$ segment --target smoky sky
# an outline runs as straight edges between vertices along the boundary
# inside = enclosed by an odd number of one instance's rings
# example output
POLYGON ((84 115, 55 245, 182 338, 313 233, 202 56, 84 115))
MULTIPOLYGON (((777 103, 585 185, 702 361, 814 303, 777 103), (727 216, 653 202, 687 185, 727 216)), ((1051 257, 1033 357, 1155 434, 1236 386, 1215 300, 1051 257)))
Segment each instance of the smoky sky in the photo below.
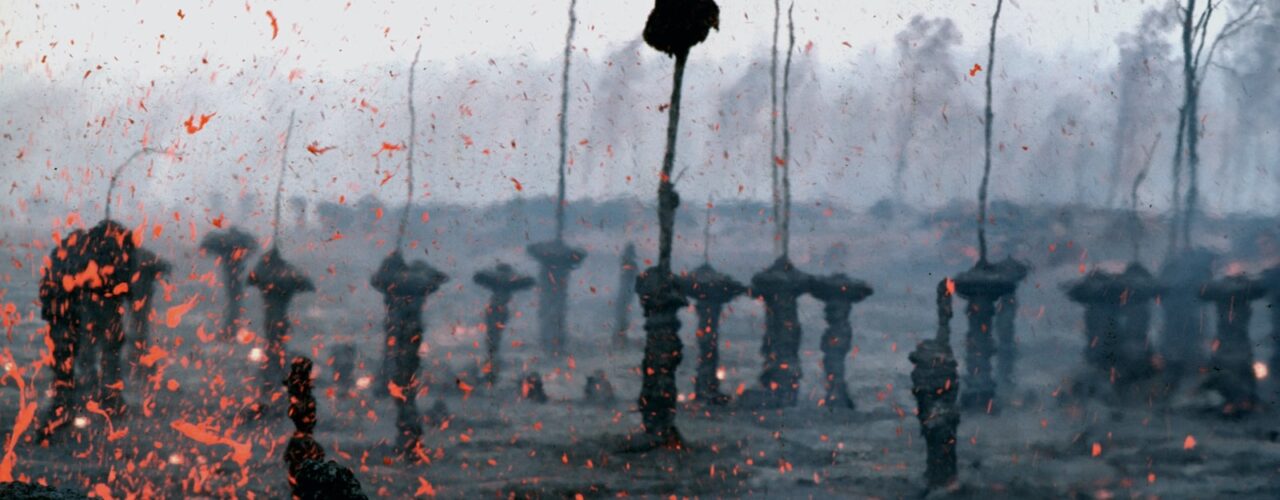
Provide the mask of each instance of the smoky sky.
MULTIPOLYGON (((415 48, 423 48, 414 98, 418 111, 417 202, 480 204, 553 194, 560 67, 567 2, 492 2, 226 3, 210 4, 83 2, 72 6, 12 3, 0 25, 0 152, 5 218, 25 218, 32 205, 54 212, 100 211, 111 170, 144 143, 171 152, 139 160, 120 181, 121 214, 175 206, 207 211, 215 200, 270 199, 289 113, 297 112, 285 194, 318 203, 375 196, 391 204, 402 203, 407 120, 407 70, 415 48)), ((865 207, 892 195, 927 208, 973 197, 982 169, 981 101, 990 5, 952 2, 887 2, 864 6, 834 1, 798 2, 791 101, 792 183, 796 202, 865 207), (905 155, 902 189, 894 189, 894 173, 905 155)), ((1127 205, 1128 188, 1156 134, 1164 134, 1139 195, 1140 206, 1159 211, 1169 206, 1169 166, 1180 91, 1176 33, 1164 2, 1023 2, 1006 9, 997 43, 992 198, 1031 202, 1127 205)), ((569 198, 651 198, 656 188, 672 62, 638 42, 646 2, 580 2, 569 102, 569 198)), ((685 199, 769 199, 769 47, 773 22, 771 2, 722 2, 721 29, 693 52, 688 71, 677 168, 685 199)), ((1277 114, 1276 68, 1278 1, 1260 22, 1227 44, 1205 85, 1202 107, 1205 206, 1211 211, 1276 210, 1277 114)))

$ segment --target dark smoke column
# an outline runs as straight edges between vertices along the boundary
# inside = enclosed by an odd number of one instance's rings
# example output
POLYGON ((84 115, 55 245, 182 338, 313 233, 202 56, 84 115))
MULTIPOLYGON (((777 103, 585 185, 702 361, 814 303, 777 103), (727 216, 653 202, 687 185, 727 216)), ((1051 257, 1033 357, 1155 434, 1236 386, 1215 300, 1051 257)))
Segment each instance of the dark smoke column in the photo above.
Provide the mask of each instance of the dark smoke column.
POLYGON ((798 316, 798 298, 811 291, 814 277, 797 269, 785 255, 780 257, 769 267, 752 277, 749 294, 764 301, 766 317, 765 333, 761 348, 764 365, 759 379, 761 386, 748 397, 751 406, 775 408, 796 406, 801 373, 799 362, 799 347, 803 331, 798 316))
POLYGON ((81 334, 81 321, 79 310, 84 294, 83 290, 65 285, 69 280, 74 280, 75 274, 87 264, 85 241, 86 233, 78 229, 67 235, 49 254, 49 267, 43 268, 38 291, 42 318, 50 325, 49 336, 52 342, 53 374, 51 404, 42 414, 40 428, 41 437, 47 437, 74 418, 77 398, 76 378, 74 373, 76 352, 81 334))
POLYGON ((83 297, 85 301, 81 320, 86 330, 85 336, 102 340, 100 364, 99 399, 103 408, 110 414, 119 415, 125 412, 126 406, 123 396, 122 350, 125 339, 123 314, 128 303, 130 279, 137 271, 136 249, 131 231, 112 219, 104 219, 87 232, 85 239, 87 263, 84 272, 98 276, 88 284, 83 297))
POLYGON ((264 329, 266 344, 261 376, 263 406, 269 402, 285 372, 285 345, 288 340, 290 321, 288 314, 289 305, 296 294, 314 291, 314 286, 309 278, 283 258, 277 248, 273 245, 260 259, 248 276, 248 283, 259 289, 265 306, 264 319, 264 329))
POLYGON ((631 288, 634 284, 639 270, 636 260, 636 253, 634 243, 628 242, 620 259, 619 285, 615 305, 615 315, 613 346, 618 347, 625 347, 627 343, 627 337, 631 322, 630 317, 630 307, 632 300, 631 288))
POLYGON ((1223 415, 1241 415, 1251 413, 1258 406, 1257 383, 1253 366, 1254 358, 1249 332, 1249 324, 1252 314, 1252 302, 1265 296, 1267 292, 1260 282, 1242 275, 1235 275, 1211 282, 1204 285, 1203 300, 1214 302, 1217 314, 1217 348, 1211 355, 1210 364, 1213 368, 1205 385, 1226 398, 1222 410, 1223 415))
POLYGON ((538 316, 539 332, 544 351, 553 356, 560 356, 567 353, 568 341, 566 317, 568 313, 568 296, 570 273, 579 266, 587 254, 583 249, 570 247, 558 238, 551 241, 532 244, 526 248, 528 254, 540 264, 541 270, 538 278, 539 298, 538 316))
POLYGON ((244 294, 244 276, 249 258, 258 244, 253 236, 235 227, 223 231, 216 231, 209 233, 203 238, 200 249, 214 256, 220 269, 227 302, 222 320, 222 326, 219 332, 222 340, 229 341, 234 338, 241 311, 241 301, 244 294))
POLYGON ((424 333, 422 310, 427 298, 449 280, 448 276, 420 260, 407 263, 399 251, 395 251, 383 260, 378 270, 371 278, 371 286, 383 295, 387 313, 384 323, 386 335, 387 360, 391 363, 388 385, 397 406, 397 452, 406 457, 412 457, 420 442, 422 431, 416 400, 419 378, 420 359, 418 353, 424 333))
POLYGON ((649 46, 675 58, 675 63, 665 151, 658 186, 659 257, 657 265, 646 270, 637 278, 635 288, 644 310, 646 339, 642 367, 643 381, 638 403, 648 443, 641 443, 640 448, 664 447, 681 449, 683 441, 675 424, 675 406, 677 395, 675 373, 683 357, 683 345, 678 334, 680 322, 677 316, 678 310, 687 304, 671 271, 671 255, 674 236, 674 219, 680 200, 671 179, 676 153, 683 76, 690 49, 704 40, 712 28, 718 28, 718 6, 712 0, 657 0, 646 22, 642 37, 649 46))
POLYGON ((718 340, 720 316, 724 305, 745 293, 746 287, 732 277, 719 272, 708 263, 704 263, 686 276, 679 278, 678 282, 684 295, 694 300, 698 318, 696 338, 699 346, 699 355, 696 373, 696 399, 712 405, 721 405, 729 402, 729 397, 720 391, 717 372, 720 365, 719 360, 718 340))
POLYGON ((912 374, 912 392, 918 403, 918 417, 927 449, 927 457, 925 479, 930 490, 953 487, 958 481, 956 459, 957 431, 960 420, 960 412, 957 407, 957 394, 960 388, 956 361, 950 345, 950 330, 949 323, 953 315, 951 281, 944 279, 938 286, 937 292, 938 328, 935 338, 920 342, 908 358, 915 365, 912 374))
POLYGON ((852 347, 852 331, 849 319, 853 304, 860 302, 871 295, 873 291, 865 282, 851 279, 841 272, 830 276, 814 278, 811 285, 811 295, 824 303, 824 314, 827 327, 821 339, 821 348, 824 354, 822 365, 825 373, 826 395, 824 400, 826 408, 845 408, 852 409, 856 406, 848 393, 846 378, 846 359, 852 347))
POLYGON ((138 274, 131 285, 129 311, 132 327, 130 363, 136 375, 145 377, 146 373, 140 361, 142 355, 149 350, 150 323, 149 318, 153 309, 153 297, 156 281, 171 271, 171 265, 166 261, 147 249, 139 247, 135 252, 138 274))
POLYGON ((497 382, 501 364, 499 354, 503 336, 509 317, 508 305, 514 294, 534 286, 534 279, 518 273, 509 264, 499 263, 492 268, 478 272, 473 277, 473 282, 490 291, 491 295, 485 311, 486 339, 488 360, 485 372, 487 383, 492 387, 497 382))

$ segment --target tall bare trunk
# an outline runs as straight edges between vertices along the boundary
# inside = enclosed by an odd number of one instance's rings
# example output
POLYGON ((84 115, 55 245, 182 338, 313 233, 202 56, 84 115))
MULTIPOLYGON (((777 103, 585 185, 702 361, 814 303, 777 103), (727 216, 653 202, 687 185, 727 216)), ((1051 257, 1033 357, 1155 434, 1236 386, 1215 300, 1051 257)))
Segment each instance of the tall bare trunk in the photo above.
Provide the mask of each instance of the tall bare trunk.
POLYGON ((569 10, 569 24, 567 29, 563 60, 561 104, 559 120, 559 151, 556 218, 556 241, 562 241, 565 222, 567 145, 567 118, 569 94, 569 73, 572 51, 572 46, 576 25, 576 6, 577 0, 571 0, 569 10))
POLYGON ((407 194, 399 222, 395 247, 398 251, 402 247, 407 227, 410 209, 414 199, 414 170, 413 163, 415 151, 416 127, 416 112, 414 104, 414 87, 416 67, 420 56, 421 46, 419 46, 409 69, 408 94, 407 99, 410 118, 409 136, 407 147, 407 169, 406 182, 407 194))
POLYGON ((983 175, 979 191, 979 211, 978 232, 980 264, 984 264, 988 261, 987 256, 986 227, 988 188, 991 165, 992 132, 993 122, 992 99, 992 82, 995 71, 994 64, 995 45, 998 19, 1002 8, 1003 0, 997 0, 997 6, 992 18, 989 43, 989 54, 986 79, 986 103, 984 117, 984 136, 985 154, 983 175))

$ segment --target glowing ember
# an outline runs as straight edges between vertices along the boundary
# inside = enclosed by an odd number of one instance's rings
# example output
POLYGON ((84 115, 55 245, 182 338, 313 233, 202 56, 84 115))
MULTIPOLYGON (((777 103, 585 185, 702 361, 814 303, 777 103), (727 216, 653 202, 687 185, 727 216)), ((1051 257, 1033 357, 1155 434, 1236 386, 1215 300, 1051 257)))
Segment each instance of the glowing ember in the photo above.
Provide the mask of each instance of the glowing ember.
POLYGON ((717 368, 715 376, 717 380, 723 381, 726 377, 726 372, 724 368, 717 368))
POLYGON ((1255 361, 1252 366, 1254 374, 1256 379, 1261 380, 1267 378, 1269 371, 1268 367, 1266 363, 1259 361, 1255 361))
POLYGON ((249 352, 248 357, 249 361, 257 363, 258 362, 262 362, 265 360, 265 356, 263 350, 257 347, 253 347, 249 352))
POLYGON ((372 376, 362 376, 357 379, 355 384, 357 388, 362 390, 366 389, 371 385, 372 381, 372 376))
POLYGON ((1184 450, 1191 450, 1195 448, 1197 444, 1196 439, 1191 435, 1187 435, 1185 439, 1183 444, 1184 450))
POLYGON ((73 423, 74 427, 82 429, 87 427, 89 424, 88 418, 82 416, 78 416, 74 418, 73 423))
POLYGON ((169 456, 167 460, 169 464, 176 465, 180 465, 184 462, 183 458, 180 454, 174 453, 169 456))
POLYGON ((246 328, 242 328, 237 331, 236 336, 237 341, 243 345, 251 344, 256 338, 256 334, 252 331, 246 328))

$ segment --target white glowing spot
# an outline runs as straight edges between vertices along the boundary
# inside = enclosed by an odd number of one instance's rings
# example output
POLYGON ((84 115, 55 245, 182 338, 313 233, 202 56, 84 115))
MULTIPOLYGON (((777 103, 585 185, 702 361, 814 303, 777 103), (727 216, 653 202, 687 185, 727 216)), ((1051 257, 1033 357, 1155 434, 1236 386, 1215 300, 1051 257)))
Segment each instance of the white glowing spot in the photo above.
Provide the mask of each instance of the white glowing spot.
POLYGON ((724 368, 717 368, 715 375, 716 379, 721 381, 725 380, 726 376, 726 372, 724 368))
POLYGON ((372 377, 367 375, 359 377, 356 381, 356 387, 361 390, 366 389, 371 385, 372 381, 372 377))
POLYGON ((10 372, 16 369, 16 365, 12 362, 5 362, 3 366, 6 373, 10 372))
POLYGON ((684 394, 678 394, 677 397, 677 401, 680 402, 685 402, 687 398, 688 400, 689 398, 684 394))
POLYGON ((1268 367, 1265 363, 1260 361, 1256 361, 1252 366, 1254 374, 1257 380, 1261 380, 1267 378, 1269 371, 1268 367))
POLYGON ((265 354, 261 348, 256 347, 251 349, 248 355, 248 359, 253 362, 261 362, 266 359, 265 354))
POLYGON ((85 417, 79 416, 74 418, 73 423, 74 427, 82 429, 87 427, 89 424, 89 420, 85 417))
POLYGON ((419 356, 428 356, 430 352, 430 347, 429 342, 423 341, 418 348, 418 352, 419 356))
POLYGON ((180 454, 174 453, 169 456, 167 460, 169 464, 175 465, 179 465, 183 463, 183 459, 180 454))

